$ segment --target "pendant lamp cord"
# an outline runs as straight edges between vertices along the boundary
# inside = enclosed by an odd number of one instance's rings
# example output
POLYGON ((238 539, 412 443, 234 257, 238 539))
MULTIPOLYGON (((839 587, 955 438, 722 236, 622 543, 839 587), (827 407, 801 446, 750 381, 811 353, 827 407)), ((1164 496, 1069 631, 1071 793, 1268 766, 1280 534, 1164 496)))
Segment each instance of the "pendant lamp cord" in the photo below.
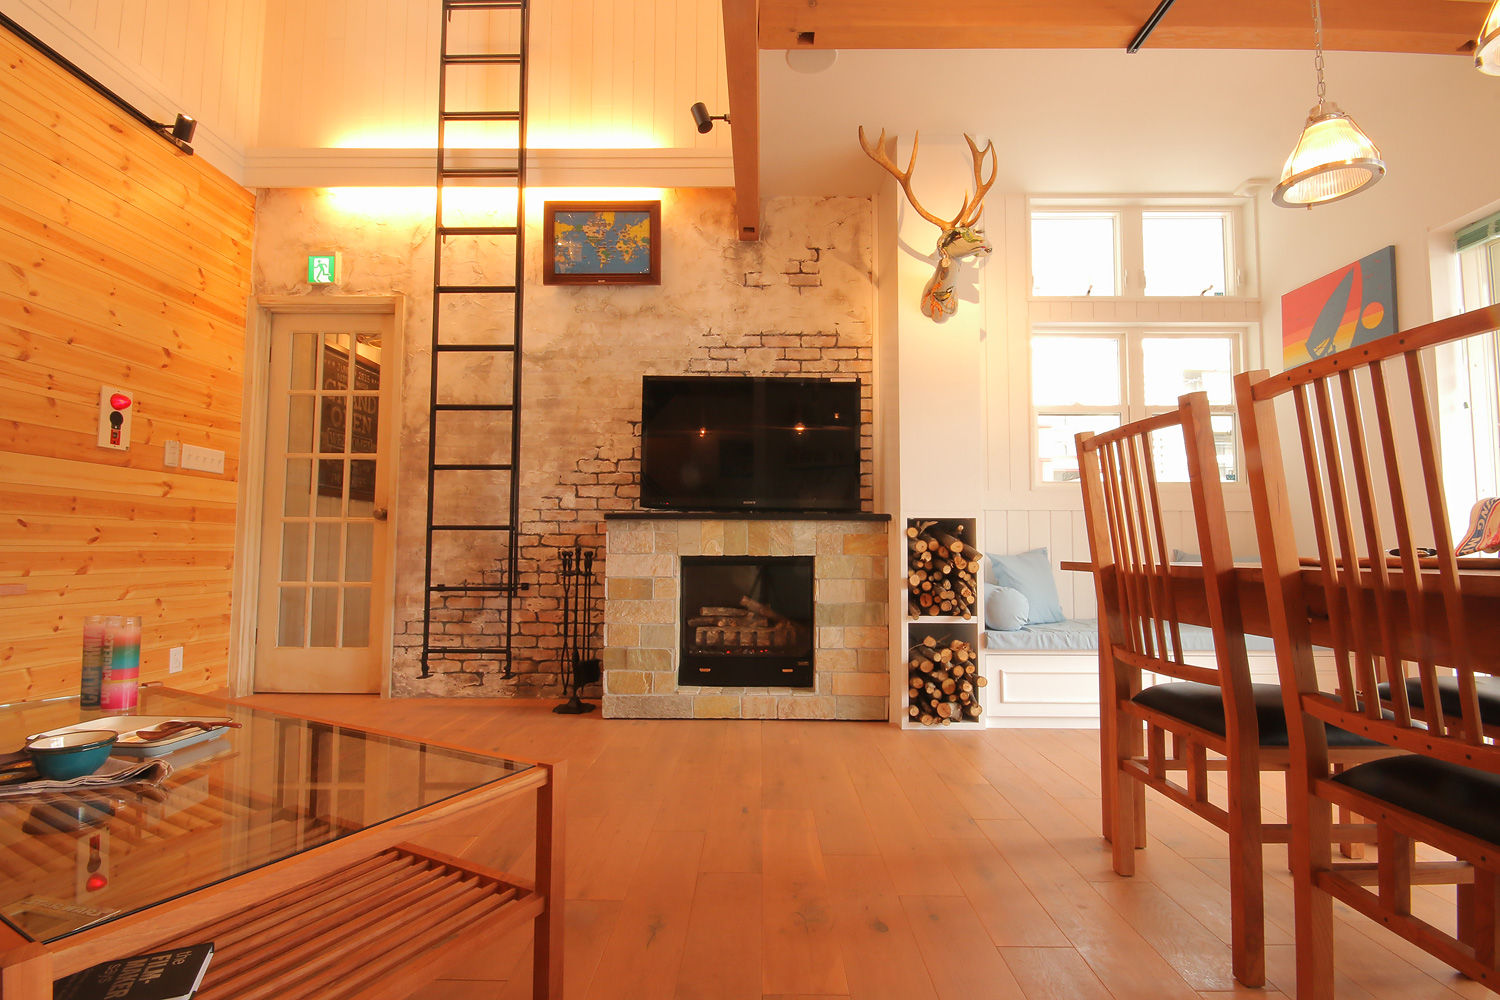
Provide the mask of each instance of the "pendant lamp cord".
POLYGON ((1321 13, 1320 0, 1312 0, 1312 9, 1314 21, 1315 47, 1315 66, 1317 82, 1317 96, 1319 110, 1326 103, 1326 87, 1324 77, 1324 59, 1322 47, 1321 24, 1321 13))

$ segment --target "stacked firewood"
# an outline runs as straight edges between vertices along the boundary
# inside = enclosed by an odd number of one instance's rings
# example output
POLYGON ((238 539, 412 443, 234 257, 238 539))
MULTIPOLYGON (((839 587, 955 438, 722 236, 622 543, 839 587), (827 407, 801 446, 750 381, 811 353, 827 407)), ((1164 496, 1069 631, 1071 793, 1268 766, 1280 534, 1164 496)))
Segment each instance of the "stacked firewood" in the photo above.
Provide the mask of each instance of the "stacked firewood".
POLYGON ((988 683, 978 666, 978 658, 969 643, 959 639, 940 641, 929 634, 909 650, 908 718, 927 726, 951 724, 955 722, 977 721, 981 713, 980 690, 988 683))
POLYGON ((975 548, 958 537, 965 531, 963 523, 951 524, 948 531, 937 521, 910 522, 906 530, 908 541, 908 617, 937 616, 969 618, 974 615, 980 590, 977 584, 981 555, 975 548))
POLYGON ((746 596, 741 598, 741 607, 725 606, 701 606, 698 615, 689 618, 687 624, 694 629, 694 648, 700 650, 729 649, 752 649, 770 650, 793 647, 798 643, 800 626, 768 606, 746 596))

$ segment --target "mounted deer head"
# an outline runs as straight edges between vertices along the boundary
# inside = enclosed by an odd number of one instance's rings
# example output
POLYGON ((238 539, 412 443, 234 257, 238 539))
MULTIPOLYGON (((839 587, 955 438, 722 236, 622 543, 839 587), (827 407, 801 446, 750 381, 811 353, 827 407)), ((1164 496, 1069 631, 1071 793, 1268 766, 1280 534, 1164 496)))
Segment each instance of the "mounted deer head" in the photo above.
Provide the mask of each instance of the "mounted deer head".
POLYGON ((957 304, 952 273, 955 263, 967 258, 990 253, 993 249, 977 227, 984 197, 996 178, 997 158, 991 140, 982 151, 970 136, 964 135, 972 154, 975 192, 972 198, 966 193, 958 214, 950 220, 941 218, 923 208, 911 190, 911 178, 918 149, 918 135, 914 134, 911 157, 905 171, 900 170, 885 152, 885 130, 873 144, 867 142, 862 125, 859 129, 860 143, 867 155, 896 178, 914 210, 941 230, 937 245, 938 264, 922 295, 921 312, 935 321, 941 322, 956 312, 957 304), (989 157, 989 178, 982 177, 985 158, 989 157))

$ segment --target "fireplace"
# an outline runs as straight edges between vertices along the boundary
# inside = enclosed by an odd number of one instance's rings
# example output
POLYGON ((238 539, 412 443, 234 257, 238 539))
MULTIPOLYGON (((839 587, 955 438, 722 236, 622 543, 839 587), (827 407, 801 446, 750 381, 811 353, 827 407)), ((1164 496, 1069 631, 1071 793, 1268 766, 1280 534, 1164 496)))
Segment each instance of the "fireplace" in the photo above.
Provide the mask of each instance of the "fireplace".
POLYGON ((681 623, 679 684, 697 686, 813 687, 813 654, 813 589, 814 561, 812 557, 728 556, 690 557, 681 558, 681 623))

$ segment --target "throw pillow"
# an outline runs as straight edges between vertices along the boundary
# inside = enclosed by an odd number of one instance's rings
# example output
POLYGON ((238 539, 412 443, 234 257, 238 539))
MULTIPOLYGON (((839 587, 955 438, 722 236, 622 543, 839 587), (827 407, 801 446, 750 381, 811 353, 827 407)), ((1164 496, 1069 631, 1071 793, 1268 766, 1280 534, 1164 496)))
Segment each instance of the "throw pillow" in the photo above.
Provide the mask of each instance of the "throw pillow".
POLYGON ((1030 608, 1030 604, 1025 595, 1013 588, 989 584, 985 584, 985 625, 987 629, 1007 631, 1016 630, 1026 626, 1030 608))
POLYGON ((1046 548, 1040 548, 1021 553, 1004 555, 986 555, 986 581, 1019 591, 1026 599, 1029 605, 1027 624, 1044 624, 1065 620, 1046 548))

